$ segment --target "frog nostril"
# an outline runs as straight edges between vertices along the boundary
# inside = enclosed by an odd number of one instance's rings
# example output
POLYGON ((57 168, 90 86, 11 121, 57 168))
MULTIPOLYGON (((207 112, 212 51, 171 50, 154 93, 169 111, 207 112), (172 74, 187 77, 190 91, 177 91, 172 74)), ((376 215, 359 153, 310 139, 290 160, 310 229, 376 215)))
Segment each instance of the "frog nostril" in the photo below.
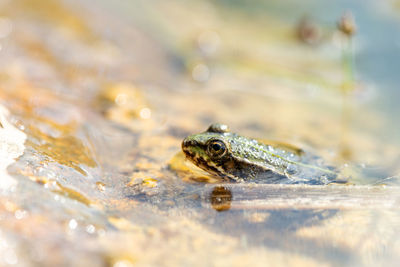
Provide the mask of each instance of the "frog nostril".
POLYGON ((187 145, 187 140, 183 140, 182 144, 182 148, 186 147, 187 145))
POLYGON ((182 147, 188 147, 190 143, 190 140, 185 140, 187 139, 183 140, 182 145, 182 147))
POLYGON ((183 146, 185 147, 192 146, 196 146, 198 144, 197 141, 193 140, 184 140, 183 142, 183 146))

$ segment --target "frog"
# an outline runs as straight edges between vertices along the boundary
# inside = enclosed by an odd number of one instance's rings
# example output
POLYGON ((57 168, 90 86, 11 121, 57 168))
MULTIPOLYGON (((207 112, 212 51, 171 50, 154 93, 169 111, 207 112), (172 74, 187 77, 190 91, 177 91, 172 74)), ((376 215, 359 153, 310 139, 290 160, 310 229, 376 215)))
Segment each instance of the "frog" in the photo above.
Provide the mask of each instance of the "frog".
POLYGON ((273 141, 262 141, 252 138, 247 137, 231 132, 229 128, 226 124, 218 123, 212 123, 205 132, 200 133, 187 136, 182 142, 182 150, 186 158, 195 165, 213 176, 229 182, 243 182, 250 181, 266 183, 299 184, 327 184, 339 181, 338 174, 334 167, 328 165, 318 156, 301 148, 289 144, 273 141))

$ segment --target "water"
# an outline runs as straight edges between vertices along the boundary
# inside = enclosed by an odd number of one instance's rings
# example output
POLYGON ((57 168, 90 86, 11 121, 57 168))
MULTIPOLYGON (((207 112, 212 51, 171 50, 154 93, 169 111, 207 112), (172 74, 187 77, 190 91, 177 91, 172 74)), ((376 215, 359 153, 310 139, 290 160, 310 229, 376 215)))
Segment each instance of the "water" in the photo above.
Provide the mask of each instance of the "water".
MULTIPOLYGON (((379 180, 399 174, 398 81, 398 16, 388 3, 357 1, 258 2, 242 1, 103 1, 96 7, 89 1, 40 0, 35 2, 13 1, 2 3, 5 16, 12 25, 12 32, 1 38, 0 65, 1 104, 10 115, 2 117, 1 125, 25 134, 27 139, 18 143, 19 153, 8 162, 5 177, 13 181, 13 185, 0 193, 1 264, 10 265, 20 263, 29 266, 219 266, 312 265, 374 266, 397 264, 400 246, 397 226, 400 222, 398 180, 379 180), (303 185, 226 184, 187 163, 179 152, 184 136, 204 131, 213 122, 227 123, 233 131, 245 136, 283 141, 313 152, 352 180, 353 185, 307 186, 303 185), (354 13, 358 27, 354 42, 357 79, 365 90, 358 91, 344 103, 341 90, 342 78, 341 48, 333 41, 336 21, 347 8, 354 13), (306 46, 295 38, 296 22, 306 13, 322 28, 326 36, 318 46, 306 46)), ((12 139, 1 136, 4 150, 13 147, 12 139)))

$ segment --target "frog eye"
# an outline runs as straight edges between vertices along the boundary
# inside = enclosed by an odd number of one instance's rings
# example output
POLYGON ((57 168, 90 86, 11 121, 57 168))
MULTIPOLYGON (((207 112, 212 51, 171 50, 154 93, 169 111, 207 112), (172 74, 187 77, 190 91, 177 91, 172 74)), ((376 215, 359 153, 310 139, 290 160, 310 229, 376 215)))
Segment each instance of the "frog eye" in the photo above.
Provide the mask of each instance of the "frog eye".
POLYGON ((218 140, 210 140, 208 143, 207 148, 207 152, 211 158, 219 158, 223 157, 226 153, 227 152, 227 148, 224 142, 220 140, 216 139, 218 140))

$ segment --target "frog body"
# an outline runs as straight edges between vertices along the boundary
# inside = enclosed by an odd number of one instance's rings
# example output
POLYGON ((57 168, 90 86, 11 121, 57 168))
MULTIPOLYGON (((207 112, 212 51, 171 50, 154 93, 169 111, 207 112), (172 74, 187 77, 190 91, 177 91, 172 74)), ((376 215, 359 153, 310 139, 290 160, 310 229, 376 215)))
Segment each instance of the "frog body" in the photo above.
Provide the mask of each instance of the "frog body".
POLYGON ((196 165, 202 169, 213 175, 229 181, 260 181, 268 183, 296 183, 319 184, 325 184, 329 183, 335 179, 338 174, 331 169, 323 165, 322 159, 293 146, 281 144, 276 142, 266 143, 230 132, 226 125, 217 123, 211 125, 205 132, 188 136, 182 141, 182 149, 186 157, 196 165))

